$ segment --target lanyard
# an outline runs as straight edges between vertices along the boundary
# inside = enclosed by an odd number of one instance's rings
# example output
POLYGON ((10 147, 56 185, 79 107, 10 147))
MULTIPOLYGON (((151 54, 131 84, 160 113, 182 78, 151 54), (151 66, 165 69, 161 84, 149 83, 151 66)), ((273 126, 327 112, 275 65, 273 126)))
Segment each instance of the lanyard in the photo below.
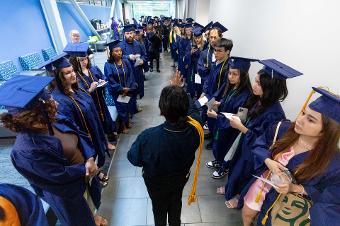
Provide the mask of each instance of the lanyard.
POLYGON ((210 51, 210 47, 211 47, 209 43, 208 48, 206 59, 206 65, 208 66, 209 59, 208 59, 210 51))
POLYGON ((117 72, 117 74, 119 81, 120 85, 125 86, 126 86, 126 74, 124 68, 124 64, 122 61, 122 68, 124 76, 123 85, 121 82, 120 75, 117 67, 114 61, 114 65, 117 72))
POLYGON ((227 103, 231 98, 233 96, 236 94, 236 89, 233 89, 226 97, 226 98, 224 102, 225 103, 227 103))

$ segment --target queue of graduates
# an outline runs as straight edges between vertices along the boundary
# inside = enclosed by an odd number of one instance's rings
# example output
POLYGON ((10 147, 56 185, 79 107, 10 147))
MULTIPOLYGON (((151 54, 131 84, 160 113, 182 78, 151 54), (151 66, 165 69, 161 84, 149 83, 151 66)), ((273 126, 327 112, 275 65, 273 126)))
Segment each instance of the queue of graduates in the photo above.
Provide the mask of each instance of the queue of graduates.
POLYGON ((232 56, 233 41, 222 36, 228 29, 218 22, 212 22, 204 26, 192 22, 189 18, 186 22, 174 20, 171 35, 171 47, 173 60, 178 62, 178 68, 183 76, 187 93, 196 100, 196 104, 201 110, 201 118, 208 131, 206 149, 212 150, 212 160, 206 163, 207 167, 212 169, 212 178, 221 179, 228 175, 225 186, 217 188, 217 193, 224 195, 226 208, 242 208, 243 225, 252 225, 257 216, 258 225, 330 225, 340 221, 340 164, 338 143, 340 135, 340 97, 325 89, 313 87, 313 93, 320 93, 321 97, 309 104, 307 100, 294 123, 287 120, 281 104, 288 95, 286 80, 302 75, 302 73, 275 59, 263 60, 232 56), (251 62, 258 62, 264 66, 258 72, 252 85, 250 82, 249 73, 251 62))
MULTIPOLYGON (((228 29, 218 22, 210 23, 204 27, 190 20, 184 23, 174 19, 169 37, 172 58, 177 61, 179 73, 183 76, 182 80, 163 89, 160 101, 160 110, 166 121, 164 125, 145 131, 139 136, 129 152, 128 159, 135 165, 143 167, 143 174, 152 202, 156 226, 166 225, 167 214, 170 225, 180 225, 182 191, 190 175, 190 169, 195 157, 195 151, 201 143, 199 125, 189 118, 191 109, 200 109, 200 117, 194 116, 206 125, 211 137, 206 149, 212 149, 212 160, 205 165, 212 169, 212 178, 219 179, 229 176, 224 187, 217 188, 217 193, 225 196, 226 208, 242 208, 243 225, 252 225, 257 216, 257 225, 336 225, 340 220, 340 158, 338 146, 340 134, 340 97, 322 88, 312 88, 320 97, 310 103, 308 99, 294 122, 287 121, 281 103, 288 95, 286 80, 303 74, 275 59, 263 60, 232 56, 233 42, 222 35, 228 29), (254 84, 250 84, 249 69, 255 60, 264 66, 256 75, 254 84), (177 144, 178 149, 174 157, 171 142, 175 142, 181 140, 177 144), (175 198, 169 202, 170 196, 164 196, 163 189, 171 195, 175 188, 175 198), (179 161, 165 161, 172 157, 179 161)), ((94 212, 100 207, 102 187, 108 182, 108 177, 100 171, 111 148, 108 136, 116 131, 117 125, 112 119, 105 101, 105 95, 110 94, 115 104, 119 117, 119 128, 122 133, 129 133, 130 118, 140 110, 136 99, 144 97, 144 81, 148 63, 147 49, 142 41, 135 40, 136 25, 126 25, 124 29, 124 40, 115 40, 108 43, 108 59, 104 67, 104 74, 97 66, 92 66, 88 56, 88 43, 75 43, 67 45, 62 54, 44 64, 49 76, 41 77, 17 76, 0 86, 0 104, 6 106, 8 110, 0 119, 5 127, 18 133, 11 155, 13 165, 29 182, 37 195, 49 204, 62 225, 108 225, 107 220, 94 212)), ((27 219, 27 212, 15 215, 13 210, 0 209, 0 222, 7 214, 18 218, 27 219)), ((9 192, 0 196, 0 203, 9 206, 16 204, 9 192)), ((30 199, 29 204, 37 203, 38 212, 43 214, 38 200, 30 199)), ((149 27, 149 32, 154 32, 155 27, 149 27)), ((45 225, 44 219, 40 222, 36 225, 45 225)))

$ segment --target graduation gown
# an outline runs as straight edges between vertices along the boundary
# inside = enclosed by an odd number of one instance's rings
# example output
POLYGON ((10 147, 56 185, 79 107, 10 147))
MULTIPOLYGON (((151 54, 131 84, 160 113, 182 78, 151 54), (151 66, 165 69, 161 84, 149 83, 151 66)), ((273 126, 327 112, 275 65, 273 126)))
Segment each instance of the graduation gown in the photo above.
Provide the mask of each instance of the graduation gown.
POLYGON ((254 172, 254 162, 253 155, 251 152, 252 147, 257 137, 263 134, 267 128, 281 120, 285 119, 285 115, 280 103, 278 102, 267 108, 267 109, 255 118, 250 118, 246 125, 245 125, 248 129, 247 133, 242 135, 238 145, 237 149, 233 158, 230 163, 228 179, 227 183, 225 187, 225 196, 226 200, 229 200, 235 196, 235 195, 240 194, 240 198, 238 204, 238 208, 241 208, 243 205, 243 198, 247 191, 248 191, 249 185, 248 183, 251 179, 254 172))
POLYGON ((201 95, 203 86, 201 82, 201 84, 196 84, 195 81, 195 74, 198 74, 198 62, 200 55, 203 50, 202 50, 198 48, 196 51, 191 54, 190 65, 190 72, 191 72, 188 79, 188 92, 191 94, 192 98, 195 94, 199 97, 201 95), (192 87, 190 86, 191 84, 192 86, 192 87))
POLYGON ((55 89, 52 93, 53 98, 58 102, 57 110, 59 114, 69 117, 69 120, 75 123, 79 128, 83 132, 88 135, 93 144, 95 148, 96 154, 95 156, 98 160, 97 164, 99 168, 104 165, 105 159, 105 153, 107 150, 107 142, 105 134, 95 105, 91 97, 88 93, 81 90, 82 89, 75 90, 75 93, 72 94, 74 101, 68 96, 62 93, 59 89, 55 89))
MULTIPOLYGON (((217 119, 212 122, 210 117, 208 122, 214 124, 209 126, 213 127, 213 134, 215 134, 213 142, 213 154, 216 160, 221 164, 224 162, 224 158, 235 140, 240 132, 240 131, 230 126, 230 122, 223 114, 218 114, 217 119)), ((243 106, 251 94, 249 90, 242 90, 239 92, 231 91, 221 100, 221 104, 219 107, 219 112, 224 112, 237 114, 238 108, 243 106)))
POLYGON ((179 71, 180 71, 182 76, 187 79, 188 75, 189 68, 190 62, 191 41, 191 40, 185 37, 181 37, 183 38, 180 38, 178 50, 179 56, 178 64, 179 66, 179 71), (188 66, 187 68, 185 67, 188 66))
POLYGON ((212 59, 213 49, 209 43, 206 48, 200 54, 199 61, 198 59, 197 69, 198 73, 201 77, 202 81, 202 84, 204 84, 206 80, 207 80, 211 69, 212 59))
POLYGON ((144 62, 145 65, 147 62, 146 54, 139 42, 134 40, 132 43, 128 43, 125 39, 121 43, 123 57, 121 58, 129 60, 130 63, 133 70, 133 73, 135 81, 138 85, 137 94, 138 96, 139 94, 141 99, 144 95, 144 78, 143 65, 138 66, 134 68, 135 63, 136 62, 129 59, 129 55, 131 54, 136 55, 134 54, 139 54, 142 56, 140 57, 144 62))
POLYGON ((12 203, 16 209, 19 217, 21 226, 34 226, 32 225, 41 226, 48 226, 48 222, 45 214, 41 200, 34 194, 30 191, 22 187, 10 184, 0 184, 0 195, 12 203))
POLYGON ((171 31, 169 36, 170 36, 169 38, 171 54, 171 58, 176 62, 178 61, 178 40, 179 36, 173 31, 171 31))
MULTIPOLYGON (((335 157, 331 161, 324 173, 308 181, 303 182, 302 184, 306 192, 313 203, 310 212, 311 226, 332 225, 337 225, 340 221, 340 174, 340 153, 337 153, 335 157)), ((271 154, 269 148, 272 143, 276 128, 276 124, 266 130, 264 134, 256 140, 252 150, 255 162, 255 168, 257 171, 257 175, 261 175, 267 168, 264 162, 265 158, 271 158, 271 154)), ((278 195, 278 194, 272 187, 266 195, 265 199, 258 218, 258 225, 262 225, 261 222, 268 209, 273 203, 278 195)), ((293 173, 296 169, 298 165, 302 163, 307 158, 310 153, 308 151, 297 155, 291 158, 286 167, 293 173)), ((279 130, 278 137, 282 137, 287 130, 291 125, 291 123, 286 121, 282 123, 279 130)), ((269 217, 265 225, 270 226, 271 224, 271 214, 269 213, 269 217)), ((250 183, 251 185, 256 179, 252 179, 250 183)))
POLYGON ((131 106, 136 104, 136 100, 135 95, 132 95, 136 92, 137 86, 134 80, 133 71, 128 60, 122 60, 122 65, 115 65, 111 63, 107 62, 105 63, 104 70, 105 75, 108 80, 108 89, 113 98, 120 119, 124 122, 128 122, 129 117, 129 113, 134 114, 132 110, 134 106, 131 106), (130 99, 129 103, 122 103, 117 101, 119 95, 123 94, 123 90, 124 86, 130 88, 130 95, 131 99, 130 99))
POLYGON ((208 77, 204 82, 203 87, 203 93, 205 93, 209 100, 213 97, 220 97, 228 80, 228 71, 229 69, 228 60, 225 61, 221 62, 218 65, 216 62, 211 64, 211 70, 208 77))
POLYGON ((84 164, 69 165, 68 161, 64 157, 60 140, 55 137, 46 134, 28 133, 18 133, 11 155, 12 162, 17 171, 27 179, 37 195, 47 202, 50 206, 63 226, 93 226, 95 225, 92 213, 88 206, 86 201, 83 195, 86 187, 85 178, 86 169, 84 164))
MULTIPOLYGON (((105 133, 110 134, 114 132, 115 128, 115 124, 112 119, 106 103, 104 97, 105 87, 98 87, 98 88, 94 90, 91 94, 91 96, 96 107, 97 111, 105 133)), ((100 70, 97 66, 92 66, 89 70, 89 76, 87 76, 83 74, 78 74, 77 77, 78 83, 84 90, 88 90, 89 89, 92 82, 98 82, 99 79, 105 80, 104 76, 100 70)))

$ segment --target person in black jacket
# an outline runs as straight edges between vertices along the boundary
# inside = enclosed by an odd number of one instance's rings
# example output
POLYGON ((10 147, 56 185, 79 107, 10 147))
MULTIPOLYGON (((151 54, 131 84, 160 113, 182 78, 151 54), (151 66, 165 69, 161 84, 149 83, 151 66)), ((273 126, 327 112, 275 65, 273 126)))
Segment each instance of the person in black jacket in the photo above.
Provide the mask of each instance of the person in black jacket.
POLYGON ((147 40, 148 38, 149 46, 149 50, 150 68, 150 72, 154 71, 153 70, 153 61, 155 58, 156 62, 156 68, 157 72, 160 72, 159 65, 160 52, 159 49, 161 48, 162 42, 161 36, 160 33, 156 32, 155 28, 151 25, 148 25, 147 40))
POLYGON ((135 166, 143 167, 143 177, 150 197, 152 202, 155 224, 157 226, 165 226, 168 217, 169 226, 180 226, 181 222, 182 195, 184 187, 188 180, 190 175, 190 170, 195 158, 195 153, 200 144, 200 136, 197 128, 188 122, 188 115, 199 120, 199 113, 195 114, 194 105, 190 103, 190 99, 184 89, 174 82, 179 75, 178 71, 171 81, 172 85, 164 87, 162 91, 159 102, 159 107, 162 115, 165 117, 166 121, 160 125, 145 130, 140 134, 132 145, 127 155, 128 160, 135 166))

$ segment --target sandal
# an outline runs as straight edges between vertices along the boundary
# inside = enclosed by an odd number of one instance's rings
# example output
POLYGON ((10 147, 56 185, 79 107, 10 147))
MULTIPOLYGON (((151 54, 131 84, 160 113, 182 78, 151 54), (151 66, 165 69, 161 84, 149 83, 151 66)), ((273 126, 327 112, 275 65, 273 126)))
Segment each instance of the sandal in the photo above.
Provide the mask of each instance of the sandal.
POLYGON ((107 182, 109 179, 108 175, 107 175, 101 170, 100 170, 97 175, 98 175, 99 180, 102 182, 107 182))
POLYGON ((227 201, 225 201, 225 205, 228 207, 226 208, 233 209, 237 208, 238 204, 239 197, 238 195, 236 196, 231 199, 227 201))
POLYGON ((225 193, 225 188, 223 185, 222 187, 218 187, 216 191, 216 193, 220 195, 224 195, 225 193))

